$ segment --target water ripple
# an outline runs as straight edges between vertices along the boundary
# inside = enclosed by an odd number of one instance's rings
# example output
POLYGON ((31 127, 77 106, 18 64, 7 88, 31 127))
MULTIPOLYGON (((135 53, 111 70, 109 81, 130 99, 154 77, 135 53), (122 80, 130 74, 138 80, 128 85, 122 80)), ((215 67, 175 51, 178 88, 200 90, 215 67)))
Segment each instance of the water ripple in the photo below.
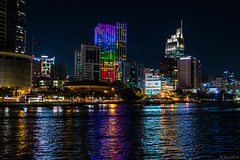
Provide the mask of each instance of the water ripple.
POLYGON ((6 107, 0 109, 0 159, 117 159, 219 159, 223 157, 239 156, 240 142, 240 109, 238 105, 234 104, 202 104, 180 103, 178 104, 152 105, 148 106, 117 105, 113 104, 107 105, 96 105, 80 106, 28 107, 6 107))

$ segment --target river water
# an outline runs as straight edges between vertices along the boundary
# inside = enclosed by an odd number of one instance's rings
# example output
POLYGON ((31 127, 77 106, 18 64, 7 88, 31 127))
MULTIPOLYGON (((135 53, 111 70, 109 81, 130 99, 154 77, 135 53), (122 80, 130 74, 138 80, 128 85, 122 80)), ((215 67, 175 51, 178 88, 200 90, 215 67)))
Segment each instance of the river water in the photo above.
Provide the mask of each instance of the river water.
POLYGON ((173 159, 240 159, 240 105, 233 103, 208 103, 202 104, 180 103, 178 104, 150 105, 151 106, 135 105, 118 105, 114 104, 100 105, 77 106, 31 107, 4 107, 0 108, 0 159, 95 159, 173 159))

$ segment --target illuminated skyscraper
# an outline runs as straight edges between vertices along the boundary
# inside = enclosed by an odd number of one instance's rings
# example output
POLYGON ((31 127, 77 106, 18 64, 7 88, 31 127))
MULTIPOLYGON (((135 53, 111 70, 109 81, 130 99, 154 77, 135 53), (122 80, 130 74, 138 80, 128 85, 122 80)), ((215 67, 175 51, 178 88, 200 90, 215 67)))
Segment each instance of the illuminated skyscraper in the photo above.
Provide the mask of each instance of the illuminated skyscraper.
POLYGON ((33 70, 32 77, 33 83, 34 85, 39 83, 39 79, 40 80, 43 78, 53 78, 54 76, 55 57, 51 58, 48 58, 48 56, 43 56, 43 55, 40 57, 33 57, 33 68, 32 72, 33 70))
POLYGON ((229 90, 230 85, 231 87, 231 83, 235 81, 234 78, 235 80, 234 72, 232 71, 226 71, 228 70, 224 71, 223 75, 223 79, 226 80, 226 86, 228 92, 229 90))
POLYGON ((184 55, 184 42, 182 26, 182 20, 181 23, 181 28, 180 28, 176 30, 176 34, 170 36, 172 37, 168 39, 167 40, 165 51, 165 58, 172 58, 176 59, 180 56, 184 55))
POLYGON ((160 60, 160 74, 164 77, 165 77, 167 81, 171 83, 174 89, 176 89, 177 83, 177 60, 173 58, 164 58, 160 60))
POLYGON ((119 62, 119 64, 117 68, 117 72, 118 74, 117 79, 123 83, 129 88, 136 89, 136 88, 140 88, 142 91, 144 88, 144 65, 139 63, 136 63, 136 61, 129 61, 129 60, 126 62, 119 62))
POLYGON ((0 50, 3 51, 15 52, 18 53, 25 54, 26 42, 26 31, 25 29, 26 25, 25 4, 25 0, 1 0, 0 3, 0 50))
POLYGON ((102 72, 102 79, 108 79, 112 81, 116 81, 116 66, 117 66, 119 62, 125 62, 126 60, 127 46, 127 27, 126 23, 118 23, 118 21, 115 25, 105 24, 98 23, 98 24, 95 28, 94 41, 94 45, 101 46, 102 56, 101 68, 102 72))
POLYGON ((88 44, 82 44, 80 49, 75 50, 75 79, 80 81, 83 80, 100 80, 101 78, 101 48, 102 47, 88 44))
POLYGON ((0 3, 0 51, 5 51, 6 49, 6 36, 7 22, 6 24, 7 19, 6 14, 7 16, 7 4, 6 0, 1 0, 0 3))
POLYGON ((233 71, 226 71, 228 70, 224 71, 223 76, 224 79, 229 83, 235 78, 234 73, 233 71))
POLYGON ((178 68, 178 88, 181 89, 201 89, 202 77, 202 65, 199 60, 195 57, 189 56, 181 56, 178 60, 177 64, 178 68))

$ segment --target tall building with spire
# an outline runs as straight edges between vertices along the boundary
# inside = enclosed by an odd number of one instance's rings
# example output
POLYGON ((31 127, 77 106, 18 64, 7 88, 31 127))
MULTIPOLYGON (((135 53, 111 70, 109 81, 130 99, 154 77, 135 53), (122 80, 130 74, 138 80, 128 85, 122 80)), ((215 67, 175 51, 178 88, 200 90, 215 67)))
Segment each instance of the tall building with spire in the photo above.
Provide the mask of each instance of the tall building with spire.
POLYGON ((119 23, 117 21, 115 25, 98 23, 98 24, 95 28, 94 41, 94 45, 101 46, 102 57, 101 61, 101 65, 102 79, 108 79, 112 81, 115 81, 117 76, 116 71, 116 66, 117 66, 119 62, 125 62, 127 58, 126 53, 127 55, 127 24, 125 23, 119 23))
POLYGON ((165 51, 165 58, 172 58, 176 59, 180 57, 178 56, 183 56, 184 54, 184 44, 183 31, 182 26, 183 22, 181 19, 181 28, 179 28, 176 30, 176 34, 170 36, 172 37, 168 39, 167 40, 165 51))
POLYGON ((0 51, 14 52, 17 53, 25 54, 26 42, 26 25, 25 4, 25 0, 1 0, 0 3, 0 51))
POLYGON ((167 40, 165 51, 165 56, 164 58, 160 60, 160 73, 163 77, 167 78, 166 79, 169 83, 169 85, 172 85, 174 89, 176 89, 178 82, 177 75, 178 71, 177 66, 177 60, 179 57, 184 55, 184 44, 183 31, 182 27, 183 23, 181 20, 181 28, 179 28, 176 30, 176 34, 170 36, 172 37, 168 39, 167 40))

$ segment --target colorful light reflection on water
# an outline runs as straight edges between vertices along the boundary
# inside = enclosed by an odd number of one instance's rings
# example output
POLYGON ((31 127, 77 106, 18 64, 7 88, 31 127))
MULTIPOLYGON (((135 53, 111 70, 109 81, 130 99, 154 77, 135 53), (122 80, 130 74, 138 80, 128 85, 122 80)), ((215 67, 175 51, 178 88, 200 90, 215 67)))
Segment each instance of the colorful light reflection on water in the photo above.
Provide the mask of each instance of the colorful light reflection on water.
POLYGON ((0 108, 0 137, 1 141, 0 150, 0 159, 86 159, 206 159, 218 159, 222 157, 239 157, 240 125, 240 106, 237 104, 185 104, 167 104, 159 106, 123 105, 109 104, 111 105, 90 105, 82 107, 65 107, 61 106, 47 107, 6 107, 0 108))

